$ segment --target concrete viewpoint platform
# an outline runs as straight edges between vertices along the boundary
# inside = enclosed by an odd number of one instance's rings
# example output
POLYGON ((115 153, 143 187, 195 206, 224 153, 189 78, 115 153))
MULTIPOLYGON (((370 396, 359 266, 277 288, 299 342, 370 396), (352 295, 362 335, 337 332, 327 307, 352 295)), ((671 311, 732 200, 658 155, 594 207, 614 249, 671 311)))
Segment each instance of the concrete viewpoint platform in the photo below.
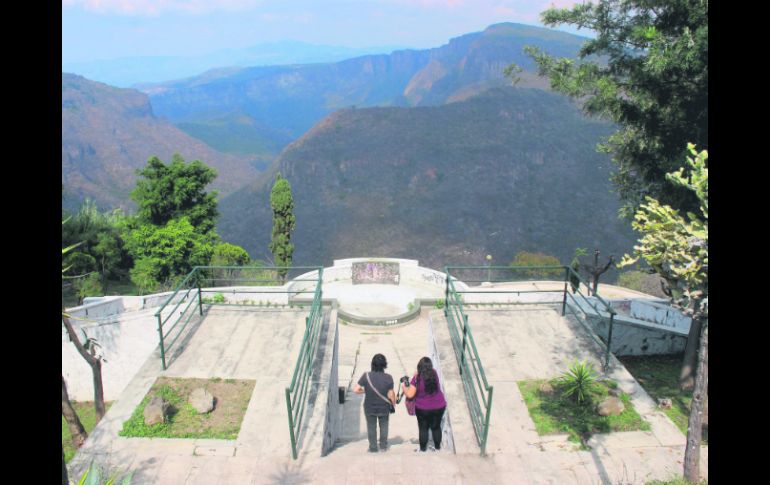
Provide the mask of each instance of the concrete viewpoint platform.
MULTIPOLYGON (((419 358, 435 351, 447 397, 452 445, 437 453, 417 453, 417 425, 401 404, 390 422, 390 451, 374 454, 367 453, 366 427, 360 399, 349 391, 340 410, 343 430, 336 447, 324 458, 312 445, 323 428, 320 407, 312 406, 298 460, 291 460, 284 389, 288 385, 304 330, 306 312, 297 309, 235 308, 209 307, 202 317, 193 319, 170 356, 168 369, 161 372, 159 351, 150 355, 68 466, 73 482, 93 460, 112 470, 134 470, 133 484, 345 484, 412 483, 419 474, 419 483, 562 484, 598 484, 639 483, 681 475, 685 438, 616 359, 609 373, 630 396, 637 410, 651 425, 651 431, 595 435, 589 442, 591 451, 578 450, 563 436, 538 437, 516 385, 517 380, 555 377, 576 357, 599 364, 604 354, 572 317, 563 317, 554 305, 522 306, 466 310, 488 378, 495 389, 486 457, 480 457, 443 311, 424 307, 416 320, 400 327, 366 329, 339 323, 339 386, 349 388, 367 368, 374 352, 387 355, 391 376, 411 375, 419 358), (117 433, 159 375, 186 377, 253 379, 257 382, 237 440, 204 440, 121 438, 117 433)), ((708 447, 701 447, 702 477, 708 477, 708 447)), ((328 308, 324 313, 324 324, 328 329, 337 324, 328 308)), ((324 298, 332 296, 329 284, 324 286, 324 298)), ((345 293, 344 285, 337 285, 338 296, 345 293)), ((314 386, 323 378, 313 374, 314 386)))

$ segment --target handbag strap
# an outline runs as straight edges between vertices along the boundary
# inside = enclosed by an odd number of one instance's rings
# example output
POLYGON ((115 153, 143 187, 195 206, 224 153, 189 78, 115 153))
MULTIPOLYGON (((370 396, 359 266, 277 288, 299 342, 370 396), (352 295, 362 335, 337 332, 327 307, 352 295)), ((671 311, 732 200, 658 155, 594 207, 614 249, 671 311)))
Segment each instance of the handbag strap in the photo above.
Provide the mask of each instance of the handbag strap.
POLYGON ((379 392, 373 385, 370 379, 368 371, 366 374, 367 380, 369 384, 372 389, 376 394, 390 405, 392 405, 392 402, 388 399, 383 396, 379 392))

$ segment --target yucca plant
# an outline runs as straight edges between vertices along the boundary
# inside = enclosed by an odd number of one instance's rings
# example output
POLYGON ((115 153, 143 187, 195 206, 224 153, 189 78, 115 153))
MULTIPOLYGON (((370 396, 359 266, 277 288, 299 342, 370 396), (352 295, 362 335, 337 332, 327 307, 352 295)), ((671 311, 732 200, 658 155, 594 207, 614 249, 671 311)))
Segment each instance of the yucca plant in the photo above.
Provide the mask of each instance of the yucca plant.
MULTIPOLYGON (((117 484, 117 477, 115 475, 108 477, 103 483, 100 468, 92 462, 84 474, 78 482, 78 485, 113 485, 117 484)), ((132 480, 133 470, 121 480, 120 485, 130 485, 132 480)))
POLYGON ((586 362, 588 361, 580 362, 575 361, 566 373, 562 374, 560 381, 564 388, 563 394, 568 397, 575 396, 578 404, 583 404, 588 394, 595 384, 597 376, 593 364, 586 362))

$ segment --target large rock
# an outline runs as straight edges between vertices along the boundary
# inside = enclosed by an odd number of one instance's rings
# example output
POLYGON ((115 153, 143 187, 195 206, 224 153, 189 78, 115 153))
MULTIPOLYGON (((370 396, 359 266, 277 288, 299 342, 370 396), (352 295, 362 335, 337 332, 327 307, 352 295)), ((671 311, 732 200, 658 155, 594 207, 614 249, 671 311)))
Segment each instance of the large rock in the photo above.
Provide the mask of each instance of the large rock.
POLYGON ((199 413, 201 414, 210 412, 214 407, 214 396, 205 389, 201 388, 197 388, 190 394, 189 401, 190 405, 199 413))
POLYGON ((616 397, 608 397, 599 404, 597 409, 598 413, 602 416, 608 416, 612 415, 615 416, 621 414, 625 408, 623 402, 616 397))
POLYGON ((168 418, 168 413, 169 403, 159 396, 154 396, 146 406, 143 413, 145 425, 152 425, 166 422, 168 418))

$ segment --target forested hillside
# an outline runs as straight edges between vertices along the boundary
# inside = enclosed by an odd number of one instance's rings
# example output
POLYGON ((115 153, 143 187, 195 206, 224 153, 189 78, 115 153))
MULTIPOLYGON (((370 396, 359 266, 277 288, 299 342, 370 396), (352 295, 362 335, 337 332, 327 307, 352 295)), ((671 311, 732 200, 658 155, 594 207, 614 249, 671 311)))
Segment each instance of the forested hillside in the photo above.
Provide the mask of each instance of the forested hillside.
POLYGON ((219 231, 225 238, 246 248, 253 257, 266 258, 271 224, 269 192, 277 171, 291 182, 296 211, 295 264, 331 264, 334 258, 369 255, 414 258, 433 268, 448 263, 483 264, 485 254, 492 254, 496 263, 507 264, 519 250, 544 252, 568 261, 576 247, 601 248, 604 254, 629 252, 634 240, 632 232, 617 216, 618 200, 610 191, 610 159, 594 150, 597 140, 612 133, 613 126, 584 118, 576 107, 561 96, 534 89, 493 89, 467 100, 436 107, 344 109, 325 118, 285 150, 270 171, 262 175, 257 182, 222 200, 219 231))

